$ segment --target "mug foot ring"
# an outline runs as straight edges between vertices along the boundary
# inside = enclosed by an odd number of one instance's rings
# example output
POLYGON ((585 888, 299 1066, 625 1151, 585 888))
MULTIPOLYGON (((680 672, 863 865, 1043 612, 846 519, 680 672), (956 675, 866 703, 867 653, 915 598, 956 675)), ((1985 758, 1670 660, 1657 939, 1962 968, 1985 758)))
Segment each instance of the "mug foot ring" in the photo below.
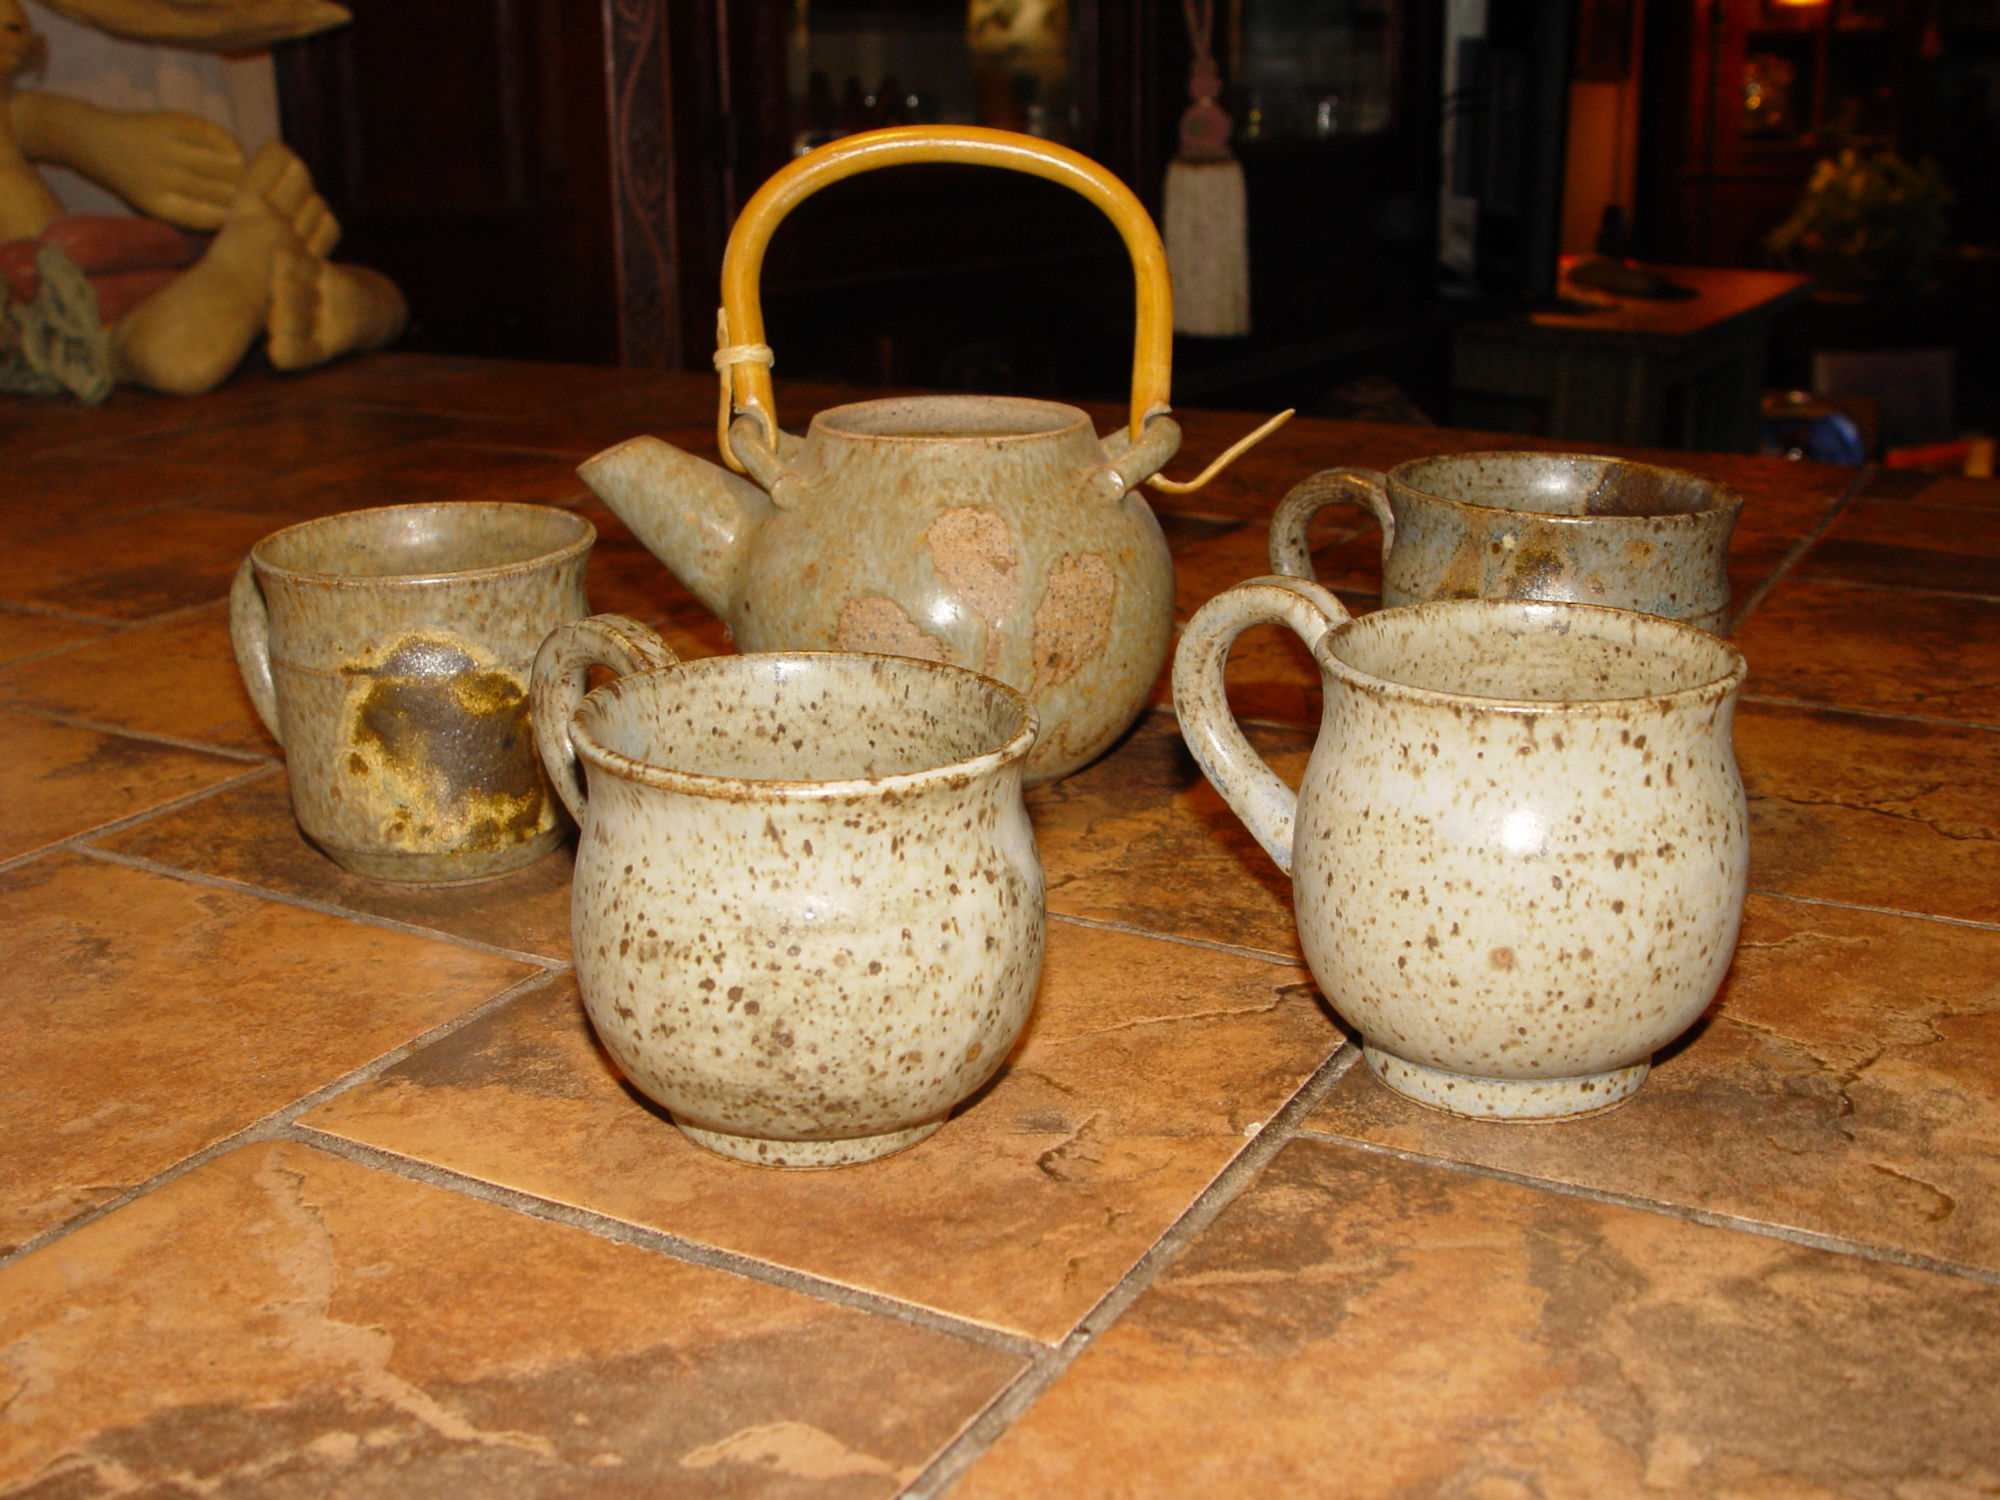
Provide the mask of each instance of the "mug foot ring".
POLYGON ((1533 1079, 1487 1078, 1454 1073, 1419 1065, 1364 1043, 1364 1057, 1371 1072, 1390 1089, 1421 1104, 1463 1117, 1528 1121, 1563 1119, 1599 1112, 1624 1102, 1640 1087, 1650 1071, 1650 1060, 1598 1074, 1567 1078, 1533 1079))

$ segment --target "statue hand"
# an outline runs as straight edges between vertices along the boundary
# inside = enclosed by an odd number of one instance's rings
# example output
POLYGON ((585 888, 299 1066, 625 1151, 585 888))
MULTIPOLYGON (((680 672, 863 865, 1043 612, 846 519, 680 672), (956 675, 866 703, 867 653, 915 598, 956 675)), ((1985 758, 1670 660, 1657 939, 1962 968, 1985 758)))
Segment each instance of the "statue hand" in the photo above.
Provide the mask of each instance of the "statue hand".
POLYGON ((90 123, 87 146, 73 166, 142 212, 189 230, 222 229, 222 219, 244 171, 244 152, 227 129, 195 116, 164 110, 128 113, 107 110, 90 123))
POLYGON ((51 9, 75 21, 116 36, 139 41, 162 42, 217 52, 235 52, 266 46, 275 41, 302 37, 348 22, 351 13, 329 0, 45 0, 51 9))

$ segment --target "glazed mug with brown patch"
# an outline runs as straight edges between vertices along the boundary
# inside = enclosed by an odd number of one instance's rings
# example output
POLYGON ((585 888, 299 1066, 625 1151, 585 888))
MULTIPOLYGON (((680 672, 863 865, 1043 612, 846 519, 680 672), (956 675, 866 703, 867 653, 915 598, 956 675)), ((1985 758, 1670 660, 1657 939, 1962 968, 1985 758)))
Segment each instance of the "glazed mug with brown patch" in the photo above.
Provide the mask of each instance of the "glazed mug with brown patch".
POLYGON ((1726 569, 1728 545, 1743 503, 1734 489, 1699 475, 1639 462, 1589 455, 1497 451, 1443 455, 1406 462, 1384 472, 1342 467, 1313 475, 1286 494, 1270 524, 1269 558, 1273 574, 1314 578, 1307 528, 1321 509, 1339 502, 1372 511, 1382 529, 1382 603, 1392 606, 1442 599, 1524 599, 1592 604, 1642 611, 1720 633, 1726 628, 1730 595, 1726 569))
POLYGON ((779 1167, 825 1167, 872 1160, 924 1140, 998 1069, 1027 1020, 1041 970, 1045 884, 1021 789, 1037 721, 1025 697, 1000 682, 948 664, 876 654, 750 653, 679 662, 657 635, 627 618, 598 616, 557 629, 537 656, 533 680, 535 734, 551 778, 581 826, 572 896, 575 969, 595 1031, 633 1086, 666 1109, 690 1140, 730 1158, 779 1167), (586 695, 589 673, 600 666, 624 674, 586 695))
POLYGON ((1532 1121, 1592 1112, 1627 1099, 1647 1077, 1653 1055, 1691 1026, 1716 993, 1733 954, 1745 891, 1748 811, 1730 734, 1745 662, 1730 644, 1686 625, 1630 611, 1527 601, 1432 602, 1351 618, 1332 594, 1309 582, 1272 576, 1230 588, 1197 611, 1176 652, 1173 697, 1184 737, 1209 780, 1291 880, 1301 945, 1324 996, 1361 1037, 1368 1067, 1394 1091, 1457 1114, 1532 1121), (1225 700, 1224 667, 1231 643, 1247 627, 1282 624, 1307 642, 1321 670, 1325 702, 1318 736, 1296 794, 1250 749, 1225 700))
POLYGON ((540 767, 528 715, 529 676, 535 652, 552 629, 588 613, 582 574, 596 534, 589 521, 562 509, 500 502, 447 502, 375 508, 307 521, 260 539, 235 575, 230 602, 231 643, 256 712, 285 750, 295 816, 305 835, 340 866, 364 876, 415 883, 481 878, 523 866, 554 850, 569 824, 540 767))

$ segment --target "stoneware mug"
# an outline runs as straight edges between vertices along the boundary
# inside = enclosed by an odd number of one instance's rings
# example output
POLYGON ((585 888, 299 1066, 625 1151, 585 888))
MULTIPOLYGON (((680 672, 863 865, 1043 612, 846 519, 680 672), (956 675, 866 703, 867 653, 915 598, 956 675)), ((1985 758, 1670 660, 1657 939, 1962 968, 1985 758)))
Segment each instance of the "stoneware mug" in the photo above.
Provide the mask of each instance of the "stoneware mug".
POLYGON ((236 573, 229 602, 232 643, 243 680, 260 717, 285 750, 295 815, 303 832, 340 866, 365 876, 412 883, 483 878, 525 865, 556 848, 570 825, 541 772, 528 715, 528 681, 535 650, 555 626, 588 614, 582 575, 596 533, 588 521, 562 509, 498 502, 446 502, 377 508, 306 521, 261 539, 236 573))
POLYGON ((1326 470, 1300 483, 1279 504, 1270 527, 1269 556, 1272 573, 1309 579, 1314 576, 1306 530, 1318 511, 1335 502, 1363 506, 1377 517, 1383 537, 1383 604, 1393 606, 1439 599, 1530 599, 1594 604, 1647 612, 1721 634, 1727 621, 1730 594, 1725 566, 1730 537, 1743 504, 1735 490, 1699 475, 1611 457, 1527 452, 1474 452, 1417 459, 1382 473, 1357 467, 1326 470))
POLYGON ((965 669, 919 659, 844 653, 766 653, 678 661, 644 625, 610 615, 560 627, 542 647, 533 672, 535 733, 551 778, 582 826, 571 902, 575 963, 584 1003, 599 1037, 628 1079, 698 1144, 735 1159, 785 1167, 826 1167, 873 1160, 925 1139, 999 1067, 1028 1018, 1039 978, 1044 940, 1044 880, 1022 794, 1022 770, 1038 729, 1028 701, 1014 689, 965 669), (589 671, 602 665, 624 674, 586 695, 589 671))
POLYGON ((1732 956, 1745 892, 1747 809, 1730 733, 1745 663, 1733 646, 1693 628, 1634 612, 1518 601, 1435 602, 1350 619, 1334 596, 1312 583, 1274 576, 1233 587, 1198 610, 1177 650, 1173 692, 1183 734, 1211 782, 1292 882, 1301 946, 1325 997, 1361 1036, 1367 1065, 1395 1091, 1460 1115, 1535 1121, 1590 1112, 1623 1101, 1645 1080, 1652 1055, 1692 1024, 1717 991, 1732 956), (1229 644, 1249 625, 1286 625, 1308 643, 1322 672, 1325 711, 1296 796, 1256 755, 1234 722, 1223 692, 1229 644))

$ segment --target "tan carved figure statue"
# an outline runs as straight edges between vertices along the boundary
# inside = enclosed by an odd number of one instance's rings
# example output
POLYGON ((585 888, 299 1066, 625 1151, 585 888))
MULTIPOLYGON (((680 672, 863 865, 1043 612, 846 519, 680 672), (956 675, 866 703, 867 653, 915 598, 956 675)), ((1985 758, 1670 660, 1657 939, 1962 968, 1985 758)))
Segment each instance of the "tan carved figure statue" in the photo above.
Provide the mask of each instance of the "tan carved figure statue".
POLYGON ((40 41, 16 0, 0 0, 0 389, 73 393, 86 400, 101 400, 113 383, 131 383, 174 394, 201 394, 224 379, 260 339, 273 366, 290 371, 387 343, 401 331, 407 312, 399 290, 378 272, 328 260, 340 231, 299 158, 279 142, 268 144, 247 165, 235 139, 213 123, 172 111, 112 111, 64 96, 14 87, 14 79, 35 57, 40 41), (37 169, 38 162, 65 167, 117 194, 140 212, 136 217, 67 214, 37 169))

